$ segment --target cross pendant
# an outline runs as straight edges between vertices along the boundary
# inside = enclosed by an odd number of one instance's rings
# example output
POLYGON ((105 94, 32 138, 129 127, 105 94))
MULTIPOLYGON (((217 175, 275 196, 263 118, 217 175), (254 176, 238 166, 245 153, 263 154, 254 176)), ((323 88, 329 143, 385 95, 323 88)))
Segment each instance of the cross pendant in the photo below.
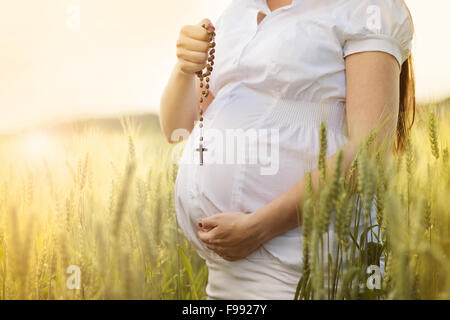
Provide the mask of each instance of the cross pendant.
POLYGON ((200 154, 200 164, 202 167, 203 163, 203 152, 209 150, 206 148, 204 148, 202 143, 200 143, 199 146, 200 147, 195 150, 198 151, 200 154))

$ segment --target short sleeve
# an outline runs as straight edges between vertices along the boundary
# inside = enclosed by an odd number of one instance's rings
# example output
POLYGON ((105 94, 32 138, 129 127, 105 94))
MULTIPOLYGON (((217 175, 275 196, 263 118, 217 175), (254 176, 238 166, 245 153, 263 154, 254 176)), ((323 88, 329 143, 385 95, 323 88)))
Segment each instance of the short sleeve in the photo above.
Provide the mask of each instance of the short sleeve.
POLYGON ((406 61, 410 54, 412 49, 412 41, 414 33, 414 27, 410 13, 406 5, 403 0, 346 0, 343 12, 344 20, 346 20, 342 35, 343 39, 343 49, 344 57, 355 53, 369 51, 380 51, 388 53, 395 57, 400 66, 406 61))

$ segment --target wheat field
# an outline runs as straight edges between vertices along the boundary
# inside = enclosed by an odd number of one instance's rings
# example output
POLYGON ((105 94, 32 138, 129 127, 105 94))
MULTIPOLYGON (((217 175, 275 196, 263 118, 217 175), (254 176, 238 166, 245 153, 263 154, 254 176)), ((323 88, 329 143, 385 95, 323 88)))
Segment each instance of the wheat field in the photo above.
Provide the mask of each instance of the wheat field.
MULTIPOLYGON (((121 132, 106 132, 92 125, 80 132, 48 136, 0 138, 0 299, 206 299, 207 268, 178 228, 174 209, 173 188, 178 168, 171 157, 181 151, 180 146, 167 144, 159 130, 148 131, 130 118, 123 118, 121 132), (80 283, 71 282, 74 268, 79 270, 80 283)), ((345 176, 340 172, 323 173, 324 183, 319 195, 310 189, 303 208, 304 220, 303 276, 299 281, 296 299, 450 299, 450 211, 447 201, 450 194, 450 118, 443 108, 427 108, 418 114, 407 152, 403 156, 393 158, 388 166, 381 165, 377 157, 361 149, 350 175, 345 176), (367 289, 367 267, 377 263, 381 255, 385 261, 380 288, 367 289), (323 248, 330 225, 335 229, 339 240, 334 247, 323 248), (378 214, 375 222, 365 218, 373 202, 378 214), (362 220, 364 230, 356 230, 351 221, 362 220), (373 232, 375 226, 380 226, 377 232, 373 232)), ((322 148, 326 150, 326 141, 321 141, 322 148)))

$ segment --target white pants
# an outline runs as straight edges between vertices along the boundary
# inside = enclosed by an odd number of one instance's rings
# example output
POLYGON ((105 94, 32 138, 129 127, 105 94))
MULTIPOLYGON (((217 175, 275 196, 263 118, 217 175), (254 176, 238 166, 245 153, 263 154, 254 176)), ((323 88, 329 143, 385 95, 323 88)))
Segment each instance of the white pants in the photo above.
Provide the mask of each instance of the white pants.
POLYGON ((207 300, 293 300, 295 295, 297 285, 301 277, 301 272, 288 267, 282 264, 268 254, 267 259, 244 259, 232 262, 228 261, 206 261, 209 270, 208 281, 206 292, 208 296, 207 300))

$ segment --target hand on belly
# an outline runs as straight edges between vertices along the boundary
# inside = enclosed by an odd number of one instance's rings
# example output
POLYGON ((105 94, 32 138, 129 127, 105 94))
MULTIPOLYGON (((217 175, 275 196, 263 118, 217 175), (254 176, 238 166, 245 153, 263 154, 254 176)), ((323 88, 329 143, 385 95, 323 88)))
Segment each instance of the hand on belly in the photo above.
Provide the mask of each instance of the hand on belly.
POLYGON ((215 252, 226 260, 233 261, 245 258, 262 245, 258 232, 252 218, 252 213, 248 214, 240 212, 226 212, 224 213, 219 213, 203 219, 199 222, 200 229, 198 232, 199 239, 204 242, 207 247, 215 252))

